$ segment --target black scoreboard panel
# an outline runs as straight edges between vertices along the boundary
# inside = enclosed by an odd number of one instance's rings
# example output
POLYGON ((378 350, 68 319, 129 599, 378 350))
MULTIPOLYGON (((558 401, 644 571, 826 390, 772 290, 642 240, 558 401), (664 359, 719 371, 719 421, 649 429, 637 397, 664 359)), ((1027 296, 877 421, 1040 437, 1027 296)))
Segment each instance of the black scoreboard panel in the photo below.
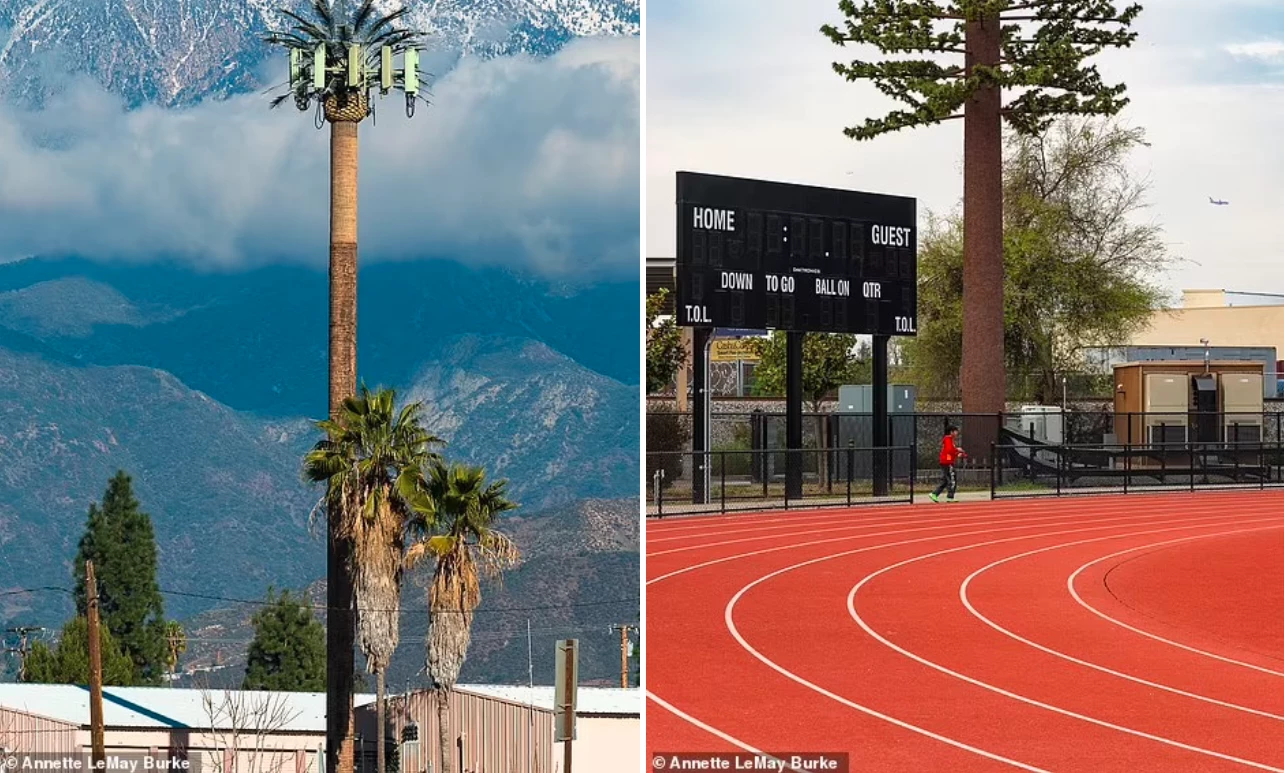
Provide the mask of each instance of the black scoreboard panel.
POLYGON ((913 335, 916 330, 916 203, 914 199, 682 172, 678 174, 677 317, 680 325, 897 335, 913 335))

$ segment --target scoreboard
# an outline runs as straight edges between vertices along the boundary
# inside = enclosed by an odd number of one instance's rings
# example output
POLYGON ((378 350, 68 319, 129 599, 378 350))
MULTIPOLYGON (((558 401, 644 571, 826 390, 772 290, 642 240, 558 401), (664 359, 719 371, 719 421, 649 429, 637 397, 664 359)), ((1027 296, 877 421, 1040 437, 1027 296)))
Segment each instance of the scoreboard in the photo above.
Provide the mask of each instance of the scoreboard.
POLYGON ((677 173, 678 228, 676 317, 682 326, 915 336, 917 274, 916 199, 686 172, 677 173))

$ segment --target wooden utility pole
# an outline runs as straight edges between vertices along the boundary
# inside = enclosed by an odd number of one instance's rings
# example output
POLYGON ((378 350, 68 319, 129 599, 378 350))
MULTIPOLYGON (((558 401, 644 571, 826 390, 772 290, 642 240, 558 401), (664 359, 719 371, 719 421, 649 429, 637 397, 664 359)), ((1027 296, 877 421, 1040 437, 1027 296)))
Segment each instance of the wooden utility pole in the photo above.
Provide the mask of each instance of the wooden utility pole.
POLYGON ((620 684, 621 688, 628 688, 628 667, 629 633, 637 630, 637 626, 626 624, 620 625, 612 625, 609 629, 613 632, 619 631, 620 637, 620 655, 621 659, 620 684))
POLYGON ((92 560, 86 560, 87 617, 88 631, 90 706, 92 757, 96 769, 102 770, 105 765, 104 723, 102 699, 103 681, 101 655, 99 609, 99 601, 93 564, 92 560))

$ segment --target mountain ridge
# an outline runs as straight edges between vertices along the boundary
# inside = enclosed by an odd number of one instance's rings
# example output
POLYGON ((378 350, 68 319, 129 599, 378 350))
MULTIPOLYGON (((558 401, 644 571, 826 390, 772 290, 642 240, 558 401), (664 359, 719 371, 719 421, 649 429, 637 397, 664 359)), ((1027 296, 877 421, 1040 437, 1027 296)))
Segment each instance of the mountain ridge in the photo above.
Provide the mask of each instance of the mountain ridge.
MULTIPOLYGON (((65 84, 45 78, 50 71, 90 77, 133 108, 145 103, 175 107, 263 88, 271 52, 260 37, 284 25, 278 7, 302 10, 309 4, 298 0, 107 0, 101 3, 68 3, 49 0, 0 0, 0 32, 9 31, 0 41, 0 83, 10 84, 5 93, 11 100, 30 105, 42 104, 65 84)), ((463 56, 488 58, 517 54, 547 56, 577 37, 637 35, 640 27, 640 0, 409 0, 406 24, 429 34, 428 66, 446 69, 463 56)), ((401 4, 382 0, 375 5, 385 13, 401 4)))

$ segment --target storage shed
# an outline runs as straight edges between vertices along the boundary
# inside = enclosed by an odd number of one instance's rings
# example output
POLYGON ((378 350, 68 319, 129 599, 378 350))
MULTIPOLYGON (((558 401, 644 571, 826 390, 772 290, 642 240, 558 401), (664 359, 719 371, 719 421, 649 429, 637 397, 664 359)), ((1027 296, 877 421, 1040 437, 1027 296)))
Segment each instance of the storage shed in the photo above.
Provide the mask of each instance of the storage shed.
POLYGON ((1255 442, 1261 438, 1264 405, 1263 398, 1264 365, 1260 362, 1236 361, 1151 361, 1119 364, 1114 367, 1114 406, 1116 442, 1132 445, 1174 443, 1255 442))

